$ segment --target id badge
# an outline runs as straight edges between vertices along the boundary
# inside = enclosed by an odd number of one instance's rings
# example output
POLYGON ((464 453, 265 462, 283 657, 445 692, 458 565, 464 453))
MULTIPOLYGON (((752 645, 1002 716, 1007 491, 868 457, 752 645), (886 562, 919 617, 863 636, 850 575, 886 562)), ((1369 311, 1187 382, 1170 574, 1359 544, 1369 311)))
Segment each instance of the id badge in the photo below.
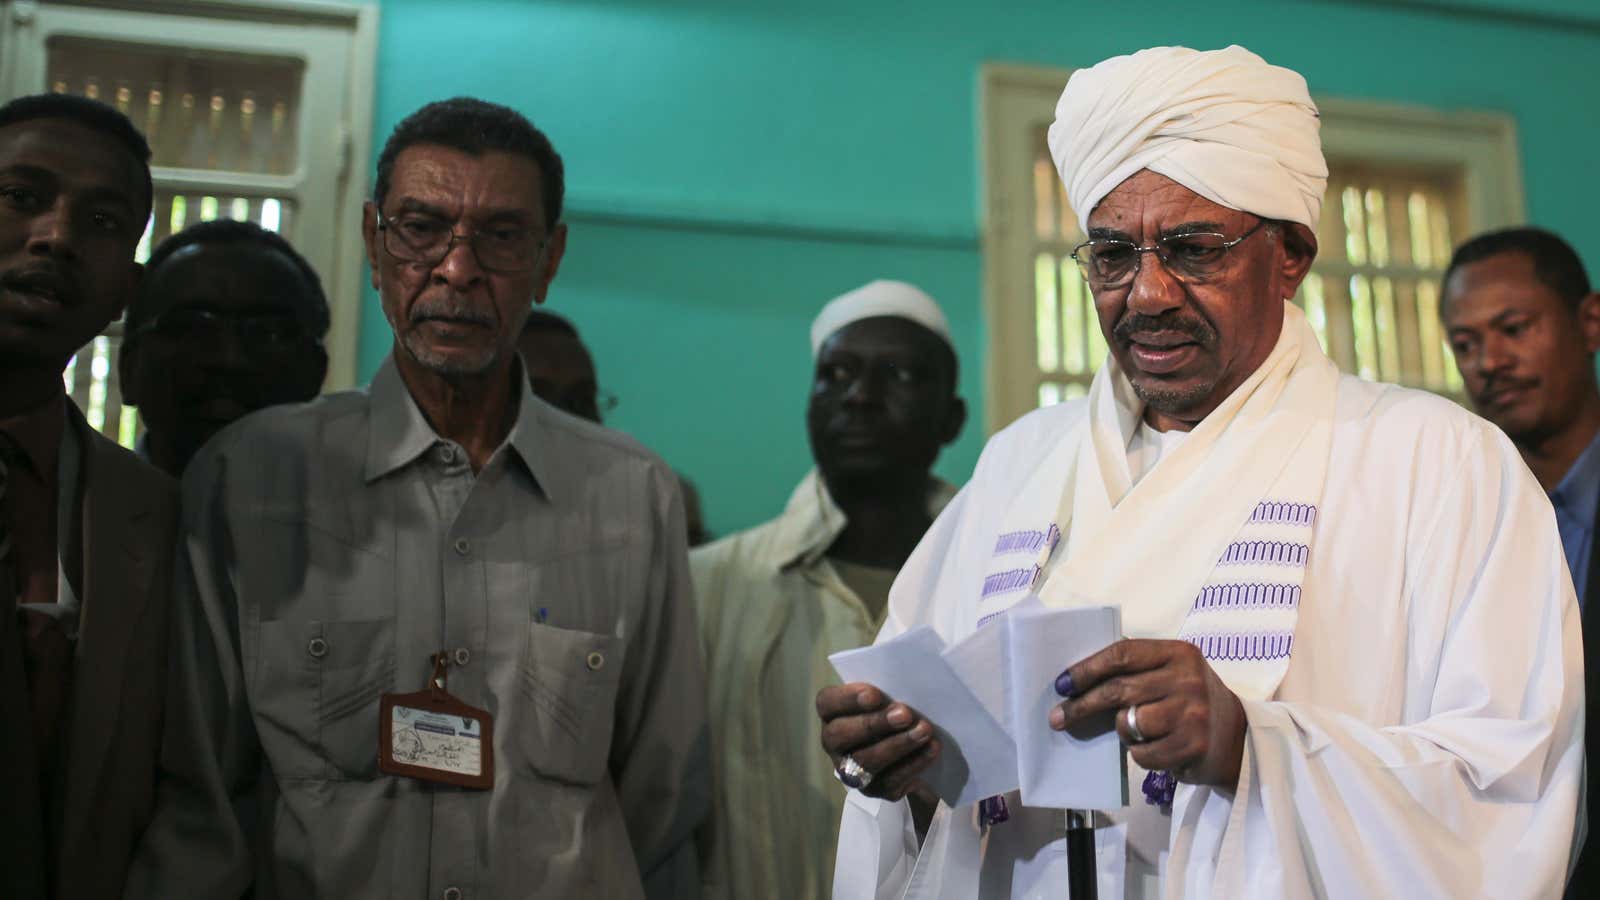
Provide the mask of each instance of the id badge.
POLYGON ((385 773, 472 789, 490 789, 493 784, 493 718, 487 711, 467 705, 444 690, 444 653, 434 657, 435 672, 427 690, 413 693, 382 695, 379 713, 379 769, 385 773))

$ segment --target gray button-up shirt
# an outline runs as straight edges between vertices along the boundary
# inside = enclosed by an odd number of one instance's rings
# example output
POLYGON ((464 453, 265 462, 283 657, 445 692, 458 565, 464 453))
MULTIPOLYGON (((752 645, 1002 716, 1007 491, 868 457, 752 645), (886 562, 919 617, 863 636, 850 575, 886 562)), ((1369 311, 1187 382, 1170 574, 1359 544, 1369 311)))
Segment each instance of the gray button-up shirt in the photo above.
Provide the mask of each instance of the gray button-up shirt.
POLYGON ((641 895, 641 877, 651 897, 693 896, 697 887, 691 833, 708 808, 704 686, 686 570, 684 515, 671 470, 628 437, 561 414, 523 390, 515 428, 475 477, 463 448, 436 436, 389 360, 368 388, 257 414, 222 433, 192 464, 185 479, 183 529, 177 562, 173 681, 157 811, 130 879, 129 897, 237 898, 253 883, 256 898, 629 898, 641 895), (423 690, 433 652, 449 654, 448 691, 493 715, 494 789, 474 791, 384 775, 377 770, 380 694, 423 690))

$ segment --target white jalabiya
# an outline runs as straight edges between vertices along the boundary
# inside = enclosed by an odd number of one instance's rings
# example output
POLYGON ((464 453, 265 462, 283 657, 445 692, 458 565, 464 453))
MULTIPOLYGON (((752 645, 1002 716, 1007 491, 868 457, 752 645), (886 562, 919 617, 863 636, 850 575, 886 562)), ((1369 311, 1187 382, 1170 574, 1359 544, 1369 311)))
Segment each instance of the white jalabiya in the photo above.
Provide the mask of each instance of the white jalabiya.
POLYGON ((1316 228, 1328 174, 1320 142, 1318 112, 1301 74, 1269 63, 1240 46, 1220 50, 1200 51, 1182 47, 1156 47, 1106 60, 1072 75, 1059 100, 1047 140, 1071 206, 1087 233, 1087 218, 1101 198, 1142 168, 1167 176, 1214 203, 1316 228))
MULTIPOLYGON (((1182 620, 1165 619, 1168 638, 1194 631, 1215 606, 1257 604, 1270 616, 1293 604, 1292 651, 1280 681, 1264 699, 1241 695, 1249 730, 1236 792, 1180 784, 1170 816, 1142 803, 1137 767, 1130 765, 1132 807, 1107 813, 1097 839, 1100 897, 1546 897, 1558 895, 1569 855, 1581 772, 1581 653, 1576 604, 1548 501, 1504 435, 1457 406, 1433 395, 1342 377, 1335 382, 1322 501, 1309 525, 1291 504, 1261 506, 1211 529, 1232 536, 1252 527, 1301 529, 1299 543, 1308 545, 1301 590, 1289 599, 1203 583, 1182 620)), ((1039 548, 1023 531, 1049 536, 1075 457, 1060 446, 1084 443, 1092 413, 1086 399, 1034 412, 989 441, 971 482, 943 513, 900 573, 880 641, 926 624, 951 643, 971 634, 980 620, 1023 597, 1026 587, 996 590, 992 576, 1008 556, 1031 564, 1039 548), (1023 508, 1037 511, 1026 529, 1016 527, 1023 508), (1039 473, 1053 468, 1055 485, 1041 489, 1039 473)), ((1010 797, 1011 819, 984 829, 971 808, 939 810, 920 855, 908 807, 851 794, 843 816, 835 881, 835 898, 1060 898, 1067 884, 1063 818, 1058 811, 1025 809, 1010 797)), ((1172 547, 1150 544, 1131 565, 1159 582, 1174 559, 1172 547)), ((1199 430, 1149 472, 1127 498, 1137 497, 1192 448, 1199 430)), ((1147 599, 1135 586, 1119 597, 1126 621, 1147 599)), ((1139 415, 1118 415, 1124 449, 1139 415)))

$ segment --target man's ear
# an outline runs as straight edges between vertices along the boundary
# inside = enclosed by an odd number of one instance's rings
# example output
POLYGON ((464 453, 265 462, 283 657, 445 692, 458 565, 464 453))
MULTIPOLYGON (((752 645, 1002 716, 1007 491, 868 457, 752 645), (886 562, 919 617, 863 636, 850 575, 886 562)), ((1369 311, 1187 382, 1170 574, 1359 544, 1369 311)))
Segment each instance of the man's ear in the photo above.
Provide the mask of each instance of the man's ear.
POLYGON ((534 297, 536 303, 543 303, 547 295, 550 286, 557 274, 565 252, 568 231, 566 223, 559 221, 552 231, 547 246, 545 268, 535 289, 534 297))
POLYGON ((1316 257, 1318 246, 1314 231, 1303 224, 1286 222, 1281 223, 1282 259, 1280 271, 1284 293, 1282 299, 1291 300, 1309 271, 1316 257))
POLYGON ((131 262, 115 309, 112 313, 111 322, 119 321, 123 316, 129 304, 137 295, 146 273, 144 264, 136 262, 131 262))
POLYGON ((1591 292, 1579 301, 1576 312, 1579 327, 1587 352, 1593 354, 1600 350, 1600 292, 1591 292))
POLYGON ((139 406, 142 389, 137 362, 139 338, 125 335, 118 350, 118 387, 122 404, 128 406, 139 406))
POLYGON ((951 396, 946 415, 945 426, 940 436, 941 446, 947 446, 958 438, 967 420, 968 412, 964 399, 958 396, 951 396))
POLYGON ((379 290, 378 273, 380 242, 377 226, 377 210, 373 202, 367 201, 363 203, 362 218, 362 233, 367 261, 369 265, 369 276, 373 290, 379 290))

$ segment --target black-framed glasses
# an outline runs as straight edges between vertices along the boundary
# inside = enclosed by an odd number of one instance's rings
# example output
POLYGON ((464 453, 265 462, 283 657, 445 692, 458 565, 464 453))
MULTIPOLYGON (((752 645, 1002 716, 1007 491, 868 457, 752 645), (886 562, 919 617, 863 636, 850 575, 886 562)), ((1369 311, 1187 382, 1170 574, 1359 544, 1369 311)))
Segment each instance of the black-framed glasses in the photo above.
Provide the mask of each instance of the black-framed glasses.
POLYGON ((200 306, 177 306, 165 310, 134 328, 130 334, 137 336, 154 334, 183 343, 210 343, 220 339, 226 332, 234 335, 247 352, 266 353, 291 351, 314 342, 311 334, 292 314, 272 312, 240 313, 226 312, 200 306))
POLYGON ((464 235, 455 233, 452 222, 432 215, 407 212, 391 217, 378 213, 377 224, 386 251, 397 260, 432 267, 438 265, 460 242, 469 245, 482 269, 497 273, 519 273, 535 269, 549 239, 532 229, 514 225, 492 225, 464 235))
POLYGON ((1129 241, 1113 240, 1089 240, 1075 247, 1071 253, 1089 285, 1094 288, 1118 288, 1130 284, 1139 272, 1144 254, 1154 252, 1173 276, 1187 282, 1203 281, 1219 273, 1225 265, 1227 252, 1264 227, 1270 220, 1259 218, 1257 224, 1238 237, 1230 240, 1223 234, 1207 232, 1173 234, 1160 238, 1152 246, 1139 246, 1129 241))

